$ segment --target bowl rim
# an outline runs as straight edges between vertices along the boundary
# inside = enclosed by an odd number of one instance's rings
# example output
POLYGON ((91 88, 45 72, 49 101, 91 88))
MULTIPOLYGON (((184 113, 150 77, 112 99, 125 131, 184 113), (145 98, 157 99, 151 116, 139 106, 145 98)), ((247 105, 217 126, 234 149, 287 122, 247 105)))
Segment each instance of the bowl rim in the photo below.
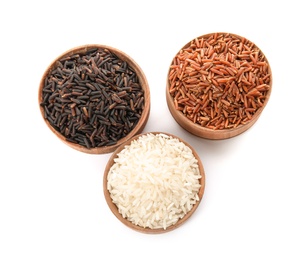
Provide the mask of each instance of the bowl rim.
POLYGON ((234 33, 226 32, 213 32, 198 36, 193 39, 189 41, 179 49, 173 57, 169 65, 167 74, 166 87, 166 100, 168 108, 174 119, 181 127, 192 134, 206 139, 219 140, 231 138, 236 136, 244 132, 254 125, 267 105, 269 101, 272 91, 273 79, 273 75, 271 67, 269 62, 263 51, 253 42, 247 38, 234 33), (262 54, 267 63, 269 74, 271 75, 269 87, 270 86, 268 91, 262 107, 260 107, 252 117, 246 124, 240 125, 234 128, 228 129, 221 129, 213 130, 215 129, 206 128, 194 123, 190 120, 180 111, 175 109, 172 97, 169 92, 170 84, 169 79, 169 75, 174 58, 180 51, 189 46, 191 42, 195 39, 199 39, 211 36, 216 34, 227 34, 231 35, 240 39, 245 39, 254 45, 262 54))
POLYGON ((165 132, 160 132, 154 131, 152 132, 147 132, 136 135, 132 138, 123 143, 113 152, 106 165, 104 170, 103 181, 103 190, 105 199, 109 208, 113 214, 123 224, 128 227, 134 230, 142 233, 151 234, 159 234, 169 232, 181 226, 192 216, 199 206, 203 198, 204 193, 206 184, 206 174, 203 165, 202 161, 195 149, 188 142, 181 138, 173 134, 165 132), (193 154, 197 160, 201 177, 200 182, 201 186, 198 193, 199 199, 193 206, 191 210, 181 219, 178 220, 175 224, 170 226, 165 229, 161 228, 157 229, 152 229, 148 227, 143 228, 143 227, 134 224, 130 221, 123 217, 119 212, 116 205, 113 203, 108 190, 107 187, 108 180, 107 180, 109 172, 111 167, 114 163, 114 160, 123 149, 133 141, 140 137, 149 134, 163 134, 177 139, 182 142, 191 149, 193 154))
POLYGON ((145 74, 140 66, 133 58, 123 51, 117 48, 108 45, 100 44, 86 44, 73 47, 65 51, 52 60, 45 70, 41 78, 39 83, 38 94, 38 103, 41 116, 43 120, 50 130, 63 142, 70 147, 78 151, 90 154, 105 154, 113 152, 119 145, 132 137, 137 134, 142 132, 149 118, 151 105, 150 90, 148 81, 145 74), (42 91, 44 84, 45 79, 52 70, 52 69, 56 67, 56 62, 61 59, 61 58, 79 53, 84 53, 88 51, 96 48, 101 49, 107 49, 116 55, 121 59, 127 62, 130 67, 135 71, 138 77, 141 86, 144 92, 144 108, 142 112, 141 116, 138 122, 134 128, 124 137, 118 140, 116 144, 108 146, 96 147, 88 149, 88 148, 78 144, 67 141, 65 137, 55 129, 51 125, 48 120, 44 118, 44 108, 40 105, 42 101, 42 91))

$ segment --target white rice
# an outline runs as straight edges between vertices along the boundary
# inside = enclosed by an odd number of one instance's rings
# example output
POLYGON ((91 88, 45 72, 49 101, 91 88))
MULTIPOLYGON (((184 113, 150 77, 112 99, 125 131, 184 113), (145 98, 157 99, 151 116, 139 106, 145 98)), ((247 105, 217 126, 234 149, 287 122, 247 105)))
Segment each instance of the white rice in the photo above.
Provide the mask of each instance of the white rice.
POLYGON ((138 139, 134 140, 121 151, 115 159, 107 177, 107 188, 109 191, 112 199, 118 208, 120 214, 136 225, 153 229, 166 228, 174 224, 188 213, 199 199, 198 194, 201 185, 199 180, 201 177, 197 161, 190 148, 178 139, 164 134, 154 134, 150 133, 145 135, 141 135, 138 139))

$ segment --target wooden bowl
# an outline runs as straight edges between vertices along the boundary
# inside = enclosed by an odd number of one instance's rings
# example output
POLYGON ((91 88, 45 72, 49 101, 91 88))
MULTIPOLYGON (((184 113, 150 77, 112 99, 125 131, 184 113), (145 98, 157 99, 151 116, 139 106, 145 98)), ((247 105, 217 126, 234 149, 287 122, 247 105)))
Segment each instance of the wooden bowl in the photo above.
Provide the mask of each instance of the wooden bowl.
MULTIPOLYGON (((206 178, 203 166, 201 160, 195 150, 186 142, 178 137, 171 134, 166 133, 152 132, 137 135, 123 143, 117 148, 111 156, 105 168, 103 180, 103 189, 105 198, 108 205, 113 214, 125 225, 130 228, 136 231, 149 234, 156 234, 168 232, 173 230, 177 228, 186 222, 192 215, 198 207, 202 199, 204 193, 206 178), (183 143, 192 150, 193 156, 197 159, 197 163, 201 177, 199 180, 200 187, 198 193, 199 200, 193 205, 190 211, 186 212, 186 214, 174 224, 170 225, 166 228, 150 228, 149 226, 145 227, 140 225, 135 224, 127 218, 122 216, 119 211, 117 206, 114 202, 108 189, 108 177, 111 167, 116 163, 115 159, 119 158, 119 153, 128 146, 130 146, 134 141, 143 136, 149 134, 155 135, 162 134, 168 136, 172 138, 176 138, 183 143)), ((139 184, 139 182, 134 182, 139 184)))
POLYGON ((48 66, 41 79, 38 94, 39 107, 44 121, 49 128, 59 139, 72 148, 85 153, 94 154, 112 153, 118 146, 143 130, 148 120, 150 111, 150 92, 147 80, 141 68, 132 58, 123 52, 110 46, 95 44, 90 44, 73 48, 65 52, 58 57, 48 66), (103 54, 98 54, 94 50, 101 50, 103 54), (78 66, 76 60, 79 54, 78 66))
POLYGON ((241 36, 228 33, 212 33, 200 36, 184 45, 175 56, 169 67, 166 88, 166 99, 168 107, 175 121, 184 129, 197 136, 208 139, 226 139, 239 135, 248 129, 257 121, 269 100, 272 88, 272 72, 267 59, 260 49, 252 42, 241 36))

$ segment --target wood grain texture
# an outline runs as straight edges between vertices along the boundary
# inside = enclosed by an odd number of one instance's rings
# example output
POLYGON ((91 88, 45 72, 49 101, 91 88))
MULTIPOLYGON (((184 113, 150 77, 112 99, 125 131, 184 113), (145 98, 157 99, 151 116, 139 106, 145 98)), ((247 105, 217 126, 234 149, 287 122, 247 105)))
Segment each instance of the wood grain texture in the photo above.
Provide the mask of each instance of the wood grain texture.
POLYGON ((67 145, 74 149, 84 153, 93 154, 104 154, 113 152, 117 147, 137 134, 141 133, 145 126, 147 122, 149 117, 151 104, 150 97, 150 91, 149 87, 148 82, 144 73, 141 68, 130 56, 123 52, 113 47, 99 44, 89 44, 72 48, 62 54, 58 57, 54 59, 45 71, 42 77, 39 85, 38 94, 38 101, 39 107, 42 117, 44 121, 48 127, 52 132, 58 138, 67 145), (118 141, 116 144, 108 146, 90 148, 90 149, 81 145, 67 141, 65 137, 51 126, 47 119, 44 118, 44 109, 39 105, 42 101, 42 90, 44 86, 44 82, 50 71, 54 69, 57 61, 64 57, 79 53, 84 54, 89 50, 93 49, 95 48, 108 49, 113 53, 117 55, 122 60, 127 62, 131 68, 135 71, 139 79, 140 84, 144 92, 144 109, 140 118, 136 126, 132 129, 130 133, 118 141))
POLYGON ((173 230, 179 227, 185 223, 193 214, 201 203, 204 193, 206 182, 206 176, 202 162, 200 158, 194 148, 188 143, 182 139, 172 134, 163 132, 148 132, 141 134, 137 135, 123 143, 116 149, 109 159, 104 171, 103 182, 103 188, 105 199, 109 207, 112 212, 117 218, 119 220, 126 226, 136 231, 148 234, 156 234, 165 233, 173 230), (201 186, 198 193, 199 199, 190 211, 181 219, 175 224, 170 226, 165 229, 162 228, 158 229, 145 228, 135 225, 120 214, 116 205, 112 201, 110 194, 107 188, 107 179, 110 169, 114 163, 114 159, 117 158, 119 152, 124 149, 125 146, 130 144, 134 140, 138 139, 141 135, 145 135, 149 133, 156 134, 161 133, 178 139, 182 142, 192 150, 193 154, 198 161, 199 170, 201 175, 200 184, 201 186))

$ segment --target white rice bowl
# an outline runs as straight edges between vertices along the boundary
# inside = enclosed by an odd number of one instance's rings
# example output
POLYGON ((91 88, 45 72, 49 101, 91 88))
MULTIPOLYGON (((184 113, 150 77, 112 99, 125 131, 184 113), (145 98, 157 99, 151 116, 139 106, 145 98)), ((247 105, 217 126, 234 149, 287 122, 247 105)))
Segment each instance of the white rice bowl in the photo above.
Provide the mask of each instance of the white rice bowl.
POLYGON ((175 224, 187 214, 193 207, 199 199, 198 193, 201 187, 200 181, 201 177, 198 161, 189 147, 177 138, 163 134, 156 134, 150 133, 141 136, 134 140, 117 154, 107 176, 107 188, 113 203, 117 206, 119 213, 125 218, 134 224, 144 228, 157 229, 166 229, 170 226, 175 224))

